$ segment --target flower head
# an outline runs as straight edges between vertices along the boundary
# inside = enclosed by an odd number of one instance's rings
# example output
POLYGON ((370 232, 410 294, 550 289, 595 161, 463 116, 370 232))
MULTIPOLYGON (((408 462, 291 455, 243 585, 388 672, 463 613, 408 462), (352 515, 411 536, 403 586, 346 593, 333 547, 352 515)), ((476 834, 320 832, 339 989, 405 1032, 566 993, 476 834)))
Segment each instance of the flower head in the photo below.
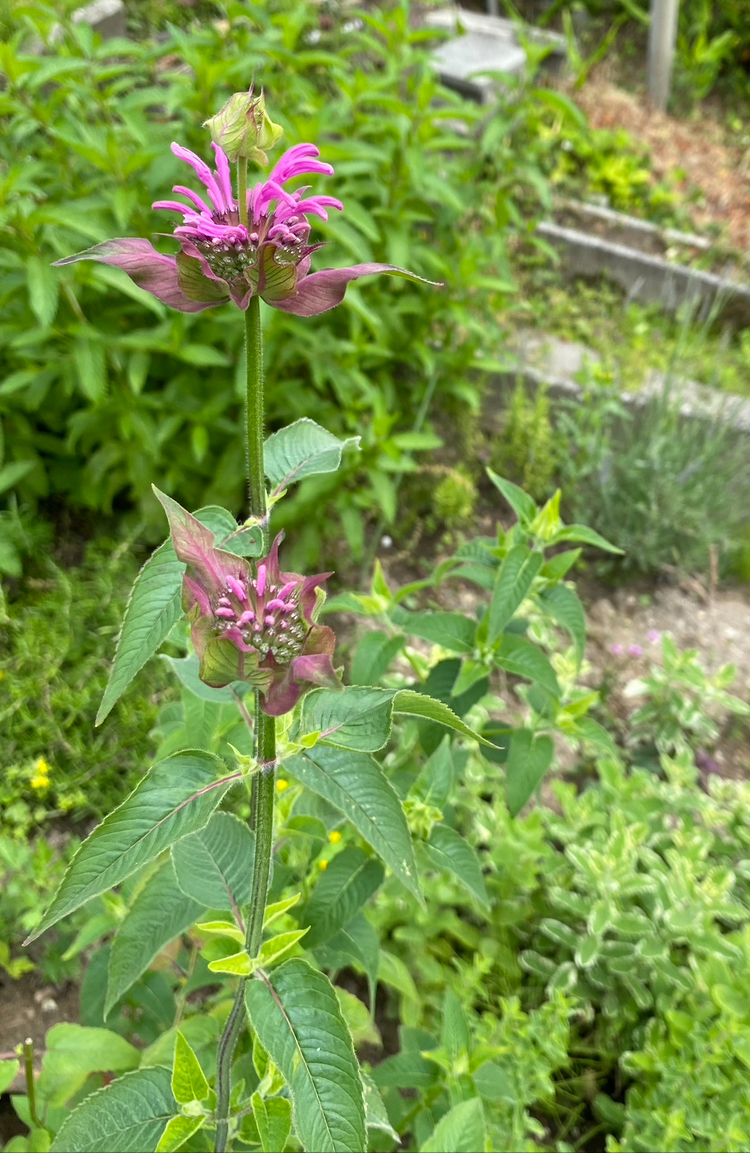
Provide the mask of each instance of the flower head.
POLYGON ((183 583, 183 607, 190 624, 193 643, 200 662, 199 678, 211 687, 223 687, 238 679, 256 686, 263 695, 263 710, 274 717, 290 711, 306 688, 315 685, 338 687, 340 679, 331 662, 336 640, 331 629, 315 622, 324 595, 320 587, 331 573, 307 577, 280 571, 278 557, 281 534, 277 537, 268 555, 254 562, 214 547, 212 533, 171 498, 155 489, 168 518, 176 555, 187 565, 183 583))
POLYGON ((56 263, 62 265, 90 259, 122 268, 138 285, 172 307, 184 312, 195 312, 231 301, 244 310, 256 294, 277 309, 303 316, 318 315, 342 302, 349 282, 373 273, 389 273, 415 280, 423 279, 393 265, 371 263, 310 273, 310 256, 321 245, 309 243, 312 217, 328 220, 328 208, 343 210, 342 202, 329 195, 307 195, 310 186, 289 192, 283 185, 302 175, 331 175, 334 168, 318 159, 319 151, 314 144, 300 143, 285 152, 265 180, 247 191, 247 223, 243 223, 234 194, 229 159, 221 147, 214 142, 215 171, 193 152, 173 142, 172 152, 191 166, 206 191, 202 196, 183 184, 172 189, 185 200, 160 200, 152 207, 182 214, 183 220, 173 231, 182 248, 176 257, 159 254, 147 240, 139 238, 112 239, 56 263))

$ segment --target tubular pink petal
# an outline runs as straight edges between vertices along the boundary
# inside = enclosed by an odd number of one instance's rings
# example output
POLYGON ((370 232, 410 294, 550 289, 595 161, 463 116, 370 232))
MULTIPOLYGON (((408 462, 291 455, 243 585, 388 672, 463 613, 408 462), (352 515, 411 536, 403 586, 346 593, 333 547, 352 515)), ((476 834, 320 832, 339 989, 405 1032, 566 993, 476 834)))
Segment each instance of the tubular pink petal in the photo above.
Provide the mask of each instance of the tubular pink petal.
POLYGON ((82 252, 58 261, 57 265, 63 266, 83 260, 92 260, 122 268, 137 285, 171 307, 186 313, 195 313, 214 306, 224 301, 193 301, 185 295, 179 285, 176 258, 157 253, 149 241, 141 238, 117 238, 102 243, 82 252))
POLYGON ((162 209, 166 210, 179 212, 185 216, 194 216, 194 210, 188 206, 177 201, 164 200, 162 201, 153 202, 151 207, 156 210, 162 209))
POLYGON ((180 195, 183 195, 190 199, 199 211, 211 219, 213 209, 195 192, 186 186, 174 186, 172 190, 180 195))
POLYGON ((228 159, 222 148, 214 142, 212 146, 215 152, 216 158, 216 165, 218 180, 223 192, 226 203, 230 209, 234 207, 234 199, 230 167, 228 159))
POLYGON ((215 177, 206 163, 192 151, 172 142, 171 149, 174 155, 191 165, 195 171, 198 177, 208 190, 211 199, 220 214, 229 211, 230 206, 226 203, 221 189, 215 177))

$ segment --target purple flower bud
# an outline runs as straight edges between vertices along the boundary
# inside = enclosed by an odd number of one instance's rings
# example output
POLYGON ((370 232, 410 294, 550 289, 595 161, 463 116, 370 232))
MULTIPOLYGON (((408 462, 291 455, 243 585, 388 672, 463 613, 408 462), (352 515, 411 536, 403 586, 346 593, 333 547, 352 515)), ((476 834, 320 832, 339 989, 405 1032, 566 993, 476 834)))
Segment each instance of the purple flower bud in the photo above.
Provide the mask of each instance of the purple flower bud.
POLYGON ((609 645, 609 652, 616 656, 622 656, 624 653, 624 646, 620 643, 613 643, 609 645))
POLYGON ((643 649, 641 645, 635 644, 631 644, 628 648, 628 655, 633 658, 639 658, 643 656, 643 649))
POLYGON ((661 634, 657 629, 652 629, 648 631, 647 638, 650 644, 658 644, 661 640, 661 634))

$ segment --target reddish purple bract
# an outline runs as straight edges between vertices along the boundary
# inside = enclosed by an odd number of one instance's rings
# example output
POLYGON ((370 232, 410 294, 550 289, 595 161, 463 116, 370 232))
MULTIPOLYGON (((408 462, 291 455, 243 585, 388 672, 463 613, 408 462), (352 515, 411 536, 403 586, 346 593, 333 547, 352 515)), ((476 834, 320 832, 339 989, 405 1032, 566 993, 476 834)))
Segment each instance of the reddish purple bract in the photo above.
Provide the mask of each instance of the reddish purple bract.
POLYGON ((314 685, 339 687, 339 678, 331 662, 336 640, 331 629, 315 622, 323 597, 321 587, 330 573, 308 577, 280 571, 278 556, 281 534, 276 539, 267 557, 251 562, 214 546, 212 533, 171 498, 155 490, 168 516, 175 553, 187 566, 183 582, 183 607, 190 624, 193 643, 200 662, 199 678, 212 687, 222 687, 239 680, 255 685, 263 695, 263 710, 270 715, 279 716, 291 710, 304 691, 314 685))

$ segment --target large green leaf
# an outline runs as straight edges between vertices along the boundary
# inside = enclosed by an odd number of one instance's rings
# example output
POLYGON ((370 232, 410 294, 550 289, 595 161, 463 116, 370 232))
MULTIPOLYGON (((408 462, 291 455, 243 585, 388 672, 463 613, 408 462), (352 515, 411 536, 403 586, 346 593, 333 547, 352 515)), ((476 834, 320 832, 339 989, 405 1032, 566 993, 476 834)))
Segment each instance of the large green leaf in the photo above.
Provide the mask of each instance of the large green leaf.
POLYGON ((38 1082, 38 1091, 52 1107, 62 1106, 75 1095, 92 1073, 121 1073, 137 1068, 140 1062, 140 1052, 123 1037, 106 1029, 63 1022, 53 1026, 46 1035, 43 1063, 38 1082))
POLYGON ((361 966, 367 974, 371 1009, 374 1005, 380 960, 380 944, 377 932, 361 911, 355 918, 338 931, 323 945, 316 947, 315 953, 320 966, 329 969, 341 969, 353 962, 361 966))
POLYGON ((560 696, 560 689, 553 667, 543 652, 525 637, 511 633, 505 633, 494 653, 495 664, 511 673, 542 685, 556 697, 560 696))
POLYGON ((393 713, 411 715, 435 722, 446 727, 450 728, 466 737, 486 745, 490 743, 472 729, 456 715, 450 707, 442 702, 426 694, 410 690, 401 690, 394 694, 393 703, 393 713))
POLYGON ((377 890, 383 879, 384 871, 379 861, 366 855, 360 848, 352 847, 346 849, 331 860, 326 870, 320 875, 309 900, 299 914, 299 925, 310 926, 305 938, 305 947, 313 948, 329 939, 340 929, 351 921, 364 904, 377 890))
MULTIPOLYGON (((182 614, 181 591, 185 566, 176 556, 171 541, 167 539, 152 555, 142 568, 133 586, 126 608, 108 683, 96 717, 97 726, 104 720, 137 673, 158 649, 182 614)), ((229 512, 217 506, 209 506, 196 512, 195 517, 214 532, 217 543, 238 532, 237 522, 229 512)), ((244 549, 241 555, 259 555, 259 547, 248 554, 244 549)), ((230 540, 225 546, 231 551, 233 546, 230 540)), ((246 545, 246 533, 241 533, 246 545)))
POLYGON ((432 828, 429 839, 424 845, 434 864, 453 873, 484 906, 488 906, 488 898, 479 860, 475 851, 457 832, 448 825, 437 823, 432 828))
POLYGON ((459 654, 467 654, 473 651, 477 627, 477 622, 459 612, 407 612, 401 609, 394 617, 394 622, 408 634, 427 640, 459 654))
POLYGON ((300 734, 320 733, 320 739, 331 745, 362 752, 377 751, 385 745, 390 735, 393 691, 361 686, 351 686, 342 690, 317 689, 307 695, 303 701, 300 722, 300 734))
POLYGON ((230 813, 219 812, 213 814, 205 827, 174 844, 171 850, 172 860, 179 887, 189 897, 206 907, 219 910, 230 909, 237 915, 238 910, 251 899, 255 844, 254 834, 242 820, 230 813))
POLYGON ((520 488, 511 482, 497 475, 491 468, 486 468, 487 473, 491 481, 504 497, 515 513, 521 523, 527 526, 533 520, 537 512, 537 508, 533 499, 520 488))
POLYGON ((362 1153, 366 1148, 365 1111, 362 1081, 350 1034, 341 1013, 335 991, 326 977, 301 959, 291 959, 266 977, 249 981, 246 988, 246 999, 249 1016, 260 1041, 289 1084, 293 1102, 295 1129, 304 1148, 309 1153, 362 1153))
POLYGON ((121 806, 108 815, 80 847, 66 872, 49 909, 28 939, 33 940, 52 925, 94 897, 110 889, 183 837, 203 827, 227 790, 239 775, 218 777, 227 767, 219 758, 202 751, 188 751, 178 753, 156 764, 121 806))
POLYGON ((582 660, 585 651, 586 633, 586 626, 585 615, 582 604, 574 591, 563 584, 559 584, 546 591, 541 598, 544 608, 571 636, 574 642, 578 662, 582 660))
POLYGON ((288 1099, 281 1097, 265 1099, 257 1092, 252 1095, 251 1103, 260 1138, 262 1153, 275 1153, 286 1148, 287 1141, 291 1130, 291 1105, 288 1099))
POLYGON ((482 1153, 486 1148, 486 1136, 483 1106, 480 1098, 476 1097, 456 1105, 438 1121, 432 1134, 421 1146, 423 1153, 482 1153))
POLYGON ((363 686, 375 686, 389 667, 393 659, 405 643, 402 636, 391 636, 380 630, 373 630, 365 633, 359 642, 353 659, 350 677, 351 684, 363 686))
POLYGON ((521 544, 512 548, 505 558, 497 574, 489 610, 488 641, 493 645, 500 636, 518 608, 526 597, 543 562, 543 557, 540 552, 529 550, 526 545, 521 544))
POLYGON ((284 763, 288 771, 306 786, 333 805, 348 818, 360 834, 408 889, 421 901, 411 836, 398 796, 377 762, 371 756, 317 745, 312 751, 286 759, 284 763))
POLYGON ((120 925, 111 948, 108 972, 108 985, 104 1011, 105 1019, 112 1008, 148 967, 162 949, 191 926, 200 916, 206 906, 185 895, 178 886, 171 861, 167 859, 149 879, 136 897, 127 915, 120 925))
POLYGON ((171 1070, 157 1066, 128 1073, 87 1097, 67 1118, 53 1140, 50 1153, 147 1153, 155 1149, 170 1118, 179 1111, 171 1091, 171 1070))
POLYGON ((342 453, 347 447, 359 447, 360 437, 356 436, 342 441, 310 419, 304 417, 270 436, 265 443, 264 460, 266 475, 275 491, 283 490, 290 484, 313 475, 334 472, 340 467, 342 453))
POLYGON ((554 751, 553 740, 547 735, 533 735, 528 729, 516 729, 512 734, 509 754, 506 765, 508 807, 512 816, 517 815, 529 799, 543 778, 551 763, 554 751))

